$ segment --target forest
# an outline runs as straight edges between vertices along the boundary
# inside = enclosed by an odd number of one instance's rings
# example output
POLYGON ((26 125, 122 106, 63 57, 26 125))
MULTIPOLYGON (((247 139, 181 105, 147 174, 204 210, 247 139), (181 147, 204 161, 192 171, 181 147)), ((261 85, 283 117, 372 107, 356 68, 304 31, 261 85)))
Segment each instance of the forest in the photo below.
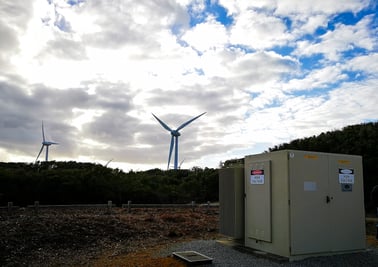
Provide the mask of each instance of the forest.
POLYGON ((378 185, 378 122, 371 122, 362 124, 347 126, 340 130, 330 131, 319 134, 321 135, 294 140, 289 143, 284 143, 269 149, 269 152, 286 149, 291 149, 311 151, 333 153, 356 155, 361 155, 363 159, 364 190, 365 208, 370 210, 371 209, 378 206, 378 187, 374 189, 374 186, 378 185))
MULTIPOLYGON (((0 206, 6 206, 8 202, 12 202, 16 205, 21 206, 32 205, 36 200, 43 204, 93 204, 106 203, 109 199, 118 206, 130 200, 134 203, 188 203, 192 201, 199 203, 210 201, 218 201, 218 168, 203 168, 196 167, 186 170, 167 170, 153 169, 145 171, 130 171, 126 173, 119 169, 108 168, 99 164, 73 162, 51 162, 23 163, 0 163, 0 206)), ((368 209, 378 205, 372 202, 372 191, 375 185, 378 185, 378 122, 372 122, 344 127, 343 129, 326 132, 319 135, 295 140, 269 148, 268 152, 285 149, 292 149, 323 152, 359 155, 363 156, 365 204, 368 209)), ((220 167, 230 167, 243 164, 243 159, 230 159, 222 163, 220 167)))
POLYGON ((12 202, 16 205, 21 206, 32 205, 36 200, 43 204, 98 204, 105 203, 109 200, 119 206, 126 203, 130 200, 134 203, 189 203, 193 201, 200 203, 218 200, 218 169, 201 168, 195 167, 189 170, 167 170, 153 169, 146 171, 131 171, 126 173, 118 169, 108 168, 99 164, 71 162, 59 162, 51 161, 26 164, 27 163, 0 163, 0 206, 5 206, 8 202, 12 202))

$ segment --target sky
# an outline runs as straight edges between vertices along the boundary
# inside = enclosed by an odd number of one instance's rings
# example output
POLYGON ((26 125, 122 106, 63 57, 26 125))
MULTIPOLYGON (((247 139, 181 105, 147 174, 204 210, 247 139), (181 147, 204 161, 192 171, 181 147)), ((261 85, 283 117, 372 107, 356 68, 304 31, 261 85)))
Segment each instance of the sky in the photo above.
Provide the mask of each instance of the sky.
POLYGON ((153 113, 173 129, 201 113, 207 112, 180 131, 179 144, 179 161, 182 168, 202 167, 217 168, 221 162, 263 152, 276 145, 361 123, 378 121, 378 3, 374 0, 340 0, 318 1, 290 0, 79 0, 0 0, 0 162, 34 162, 41 147, 42 138, 41 125, 43 120, 46 139, 60 144, 50 146, 48 160, 90 162, 106 165, 111 159, 108 167, 128 170, 166 169, 171 135, 152 115, 153 113))

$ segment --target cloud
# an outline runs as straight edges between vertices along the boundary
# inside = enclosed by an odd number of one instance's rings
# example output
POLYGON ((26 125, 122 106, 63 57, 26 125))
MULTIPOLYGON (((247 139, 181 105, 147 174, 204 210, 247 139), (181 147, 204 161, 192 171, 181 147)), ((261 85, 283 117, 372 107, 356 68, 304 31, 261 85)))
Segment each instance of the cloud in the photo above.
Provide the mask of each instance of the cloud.
POLYGON ((284 15, 297 14, 299 13, 304 15, 307 14, 322 13, 329 14, 333 14, 341 12, 351 11, 356 13, 369 5, 371 1, 367 0, 360 1, 348 0, 344 1, 342 5, 336 2, 330 1, 323 1, 309 2, 311 1, 304 2, 300 0, 276 0, 276 14, 284 15))
POLYGON ((207 113, 184 129, 179 141, 180 161, 185 158, 185 166, 218 166, 219 161, 260 152, 280 143, 369 120, 377 120, 376 95, 377 85, 377 11, 372 2, 347 0, 341 4, 335 1, 306 2, 302 1, 191 1, 187 0, 151 1, 52 1, 35 0, 31 1, 1 1, 0 8, 0 103, 0 140, 1 160, 33 162, 41 146, 41 121, 44 121, 46 134, 60 145, 51 148, 50 159, 104 162, 114 158, 111 165, 128 169, 165 168, 171 135, 154 119, 152 112, 173 128, 203 112, 207 113))
POLYGON ((28 1, 29 2, 14 1, 4 0, 1 5, 0 12, 0 34, 1 38, 0 47, 0 68, 5 70, 11 67, 11 63, 10 65, 9 62, 11 55, 18 52, 18 34, 23 34, 26 28, 27 23, 31 16, 31 8, 32 2, 28 1))
POLYGON ((314 54, 323 54, 327 60, 336 61, 340 60, 341 54, 356 48, 360 48, 368 50, 372 50, 377 44, 377 40, 371 34, 369 27, 372 20, 370 15, 359 21, 356 25, 351 25, 337 24, 334 31, 329 31, 320 37, 320 41, 316 42, 302 41, 298 43, 297 53, 301 56, 310 56, 314 54))
POLYGON ((270 14, 256 12, 251 10, 242 13, 238 15, 232 28, 230 33, 231 37, 231 42, 233 43, 247 46, 253 49, 261 49, 270 48, 274 46, 279 46, 284 44, 292 38, 287 32, 286 26, 282 20, 270 14))
POLYGON ((214 18, 210 17, 205 23, 198 24, 193 28, 189 30, 180 38, 196 50, 202 53, 207 50, 216 49, 221 49, 227 44, 228 38, 227 32, 225 28, 221 23, 217 22, 214 18), (210 39, 207 38, 209 32, 213 32, 212 38, 210 39))

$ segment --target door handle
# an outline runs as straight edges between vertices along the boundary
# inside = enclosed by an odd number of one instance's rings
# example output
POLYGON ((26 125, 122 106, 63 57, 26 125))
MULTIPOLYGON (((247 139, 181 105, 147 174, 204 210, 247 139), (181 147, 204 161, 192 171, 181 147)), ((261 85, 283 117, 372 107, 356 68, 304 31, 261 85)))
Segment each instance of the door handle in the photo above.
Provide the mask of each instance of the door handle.
POLYGON ((331 202, 332 199, 333 201, 333 197, 327 196, 326 197, 326 202, 327 204, 331 202))

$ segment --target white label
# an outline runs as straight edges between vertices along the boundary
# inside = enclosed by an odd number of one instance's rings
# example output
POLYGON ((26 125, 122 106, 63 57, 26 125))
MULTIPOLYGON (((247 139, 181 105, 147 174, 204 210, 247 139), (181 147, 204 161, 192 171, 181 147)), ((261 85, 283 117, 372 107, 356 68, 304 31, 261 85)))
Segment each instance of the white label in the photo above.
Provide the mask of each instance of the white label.
POLYGON ((253 184, 264 184, 265 180, 264 174, 264 170, 258 169, 260 170, 251 170, 250 183, 253 184))
POLYGON ((250 183, 253 184, 264 184, 264 175, 251 175, 250 179, 250 183))
POLYGON ((315 191, 317 190, 317 186, 316 182, 309 181, 305 181, 304 184, 304 191, 315 191))
POLYGON ((354 184, 354 170, 352 169, 339 169, 339 183, 342 184, 354 184))

